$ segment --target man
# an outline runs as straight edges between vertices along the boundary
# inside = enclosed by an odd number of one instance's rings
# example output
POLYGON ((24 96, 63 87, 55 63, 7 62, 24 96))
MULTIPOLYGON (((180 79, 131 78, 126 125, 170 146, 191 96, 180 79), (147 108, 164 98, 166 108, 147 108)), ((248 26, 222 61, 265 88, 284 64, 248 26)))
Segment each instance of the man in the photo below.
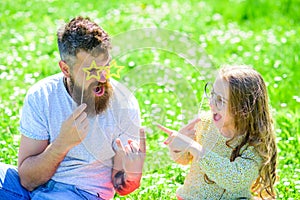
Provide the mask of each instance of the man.
POLYGON ((54 75, 40 81, 29 90, 24 103, 20 124, 20 132, 22 133, 18 158, 18 170, 4 164, 0 164, 0 199, 109 199, 113 198, 115 190, 120 195, 129 194, 139 187, 145 155, 145 134, 141 128, 139 137, 140 121, 139 107, 136 100, 125 87, 109 77, 109 64, 111 60, 109 55, 110 41, 106 32, 88 18, 76 17, 58 31, 58 44, 61 57, 59 64, 62 73, 54 75))

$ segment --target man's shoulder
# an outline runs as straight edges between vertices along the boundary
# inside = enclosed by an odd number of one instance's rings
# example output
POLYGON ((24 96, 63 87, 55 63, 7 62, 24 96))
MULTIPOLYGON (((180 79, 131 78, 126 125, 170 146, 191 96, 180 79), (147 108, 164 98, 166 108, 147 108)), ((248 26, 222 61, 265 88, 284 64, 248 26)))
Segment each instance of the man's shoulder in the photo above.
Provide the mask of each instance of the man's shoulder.
POLYGON ((131 91, 122 83, 118 81, 117 81, 114 79, 110 79, 110 82, 112 86, 114 91, 114 95, 118 96, 118 98, 126 98, 126 99, 130 98, 135 99, 135 97, 131 91))
POLYGON ((122 83, 114 79, 110 79, 111 84, 113 88, 114 94, 113 92, 114 100, 115 100, 119 102, 129 103, 134 105, 135 107, 137 104, 137 100, 133 93, 122 83))
POLYGON ((62 82, 63 74, 61 73, 57 73, 59 74, 52 75, 40 80, 37 82, 28 90, 27 95, 40 95, 50 93, 58 88, 62 82))
POLYGON ((129 89, 122 83, 114 79, 110 78, 110 82, 112 86, 115 91, 115 92, 122 93, 130 93, 129 89))

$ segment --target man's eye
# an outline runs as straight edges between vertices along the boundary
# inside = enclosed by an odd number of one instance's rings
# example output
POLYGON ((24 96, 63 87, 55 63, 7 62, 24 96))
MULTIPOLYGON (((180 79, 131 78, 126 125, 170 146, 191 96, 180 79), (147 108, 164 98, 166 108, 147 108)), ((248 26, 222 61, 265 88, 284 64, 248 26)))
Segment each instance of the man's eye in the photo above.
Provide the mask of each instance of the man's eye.
POLYGON ((93 73, 97 72, 97 70, 95 69, 91 69, 90 72, 93 73))

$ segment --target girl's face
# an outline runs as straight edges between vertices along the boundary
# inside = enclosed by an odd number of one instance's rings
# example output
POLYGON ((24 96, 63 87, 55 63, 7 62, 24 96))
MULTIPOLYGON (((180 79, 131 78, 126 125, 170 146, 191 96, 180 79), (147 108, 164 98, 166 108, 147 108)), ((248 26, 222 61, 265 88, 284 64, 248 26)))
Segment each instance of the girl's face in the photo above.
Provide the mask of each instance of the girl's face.
POLYGON ((210 106, 214 123, 224 137, 231 138, 234 136, 235 132, 234 125, 234 121, 232 116, 229 112, 228 106, 229 92, 229 86, 228 82, 224 80, 219 76, 218 76, 214 82, 209 101, 210 102, 210 106))

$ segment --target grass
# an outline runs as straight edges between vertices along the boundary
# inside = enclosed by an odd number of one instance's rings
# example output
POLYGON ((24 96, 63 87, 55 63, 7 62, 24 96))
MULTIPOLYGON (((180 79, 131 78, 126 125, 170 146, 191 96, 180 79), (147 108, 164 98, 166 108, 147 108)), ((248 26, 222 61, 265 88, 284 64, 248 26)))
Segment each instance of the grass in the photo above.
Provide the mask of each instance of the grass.
POLYGON ((142 184, 139 190, 126 197, 116 196, 116 199, 175 199, 176 188, 183 183, 188 168, 173 163, 168 156, 167 150, 162 143, 166 136, 156 129, 152 122, 156 121, 174 128, 178 128, 192 118, 198 112, 205 80, 211 80, 216 69, 223 64, 241 63, 251 65, 261 73, 267 83, 274 117, 279 151, 279 160, 278 171, 280 179, 276 187, 279 199, 300 199, 300 170, 299 153, 300 133, 299 128, 300 120, 299 106, 300 102, 299 89, 300 82, 299 59, 300 3, 295 0, 279 0, 275 2, 270 0, 240 1, 236 0, 218 1, 186 1, 180 0, 161 2, 157 0, 122 3, 115 1, 104 2, 96 1, 79 1, 72 3, 65 1, 49 0, 11 1, 5 0, 0 2, 0 40, 2 41, 0 49, 0 95, 0 161, 11 164, 17 164, 17 153, 20 136, 18 129, 20 112, 27 89, 39 80, 49 75, 59 72, 58 62, 59 58, 56 42, 56 31, 61 23, 78 15, 88 16, 98 22, 112 36, 115 46, 120 45, 121 52, 112 52, 119 65, 127 66, 122 72, 120 81, 127 85, 133 91, 140 103, 143 125, 147 127, 147 145, 148 151, 142 184), (146 28, 156 28, 159 32, 152 32, 146 28), (205 51, 195 53, 200 47, 205 51), (196 60, 200 58, 201 66, 196 60), (204 64, 211 67, 203 68, 204 64), (147 33, 153 37, 147 38, 147 33))

